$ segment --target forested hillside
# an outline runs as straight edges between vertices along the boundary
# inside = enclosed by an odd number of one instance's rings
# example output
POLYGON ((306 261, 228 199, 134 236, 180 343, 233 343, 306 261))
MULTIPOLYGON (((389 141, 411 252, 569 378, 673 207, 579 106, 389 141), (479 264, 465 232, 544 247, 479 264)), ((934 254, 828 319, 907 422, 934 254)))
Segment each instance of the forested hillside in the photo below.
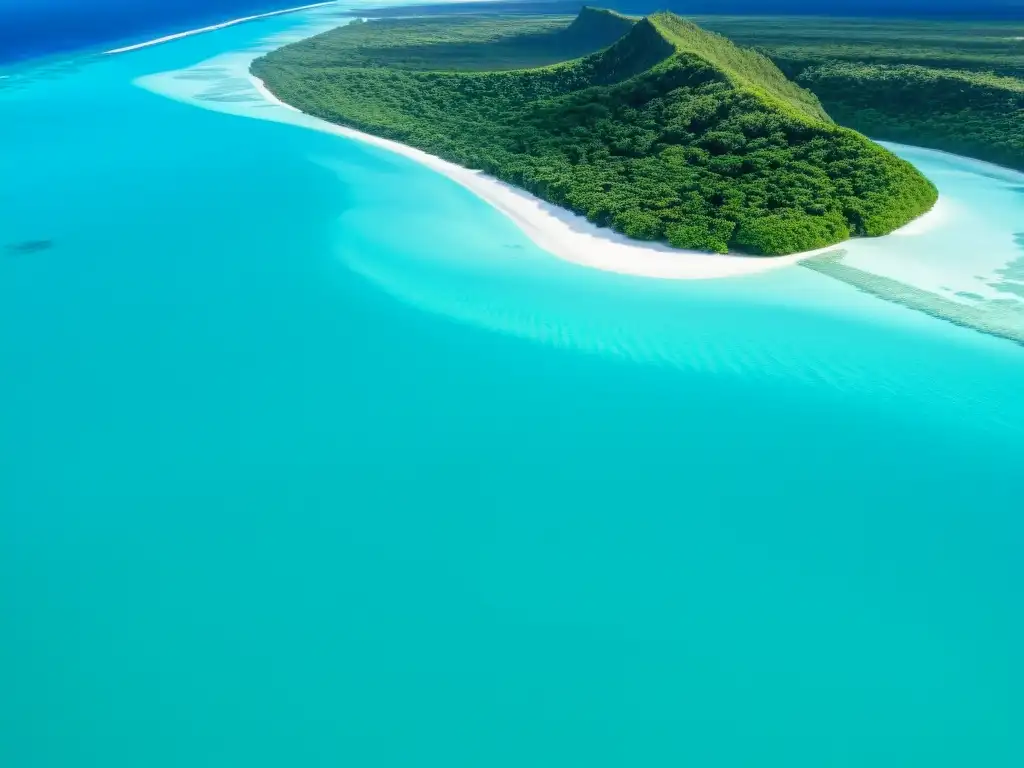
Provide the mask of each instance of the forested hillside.
MULTIPOLYGON (((934 20, 1024 20, 1024 0, 660 0, 654 3, 647 0, 618 0, 607 5, 617 11, 638 16, 660 10, 669 11, 685 16, 716 14, 747 18, 773 16, 833 18, 842 21, 854 18, 869 18, 893 20, 921 19, 934 20)), ((369 9, 366 14, 375 17, 408 16, 410 7, 415 7, 417 14, 449 15, 461 13, 501 13, 560 14, 576 13, 580 4, 571 0, 474 0, 454 5, 450 2, 426 3, 413 6, 389 6, 369 9)))
POLYGON ((665 12, 635 22, 611 12, 586 9, 574 19, 474 18, 375 21, 350 25, 276 51, 255 62, 252 70, 283 100, 319 117, 407 143, 468 167, 478 168, 634 238, 666 241, 677 247, 782 255, 831 245, 853 235, 874 236, 888 233, 929 209, 937 196, 934 187, 908 164, 853 131, 833 124, 813 95, 787 79, 768 58, 665 12))
POLYGON ((1024 81, 1014 78, 955 70, 945 70, 909 65, 865 65, 842 62, 813 67, 801 74, 799 81, 816 92, 837 121, 870 135, 903 142, 922 144, 1024 170, 1024 81))
POLYGON ((1012 76, 1024 76, 1024 12, 1017 22, 945 20, 918 18, 837 18, 826 16, 697 16, 693 19, 703 26, 726 36, 742 45, 754 47, 770 56, 775 63, 791 77, 809 67, 836 61, 878 64, 910 64, 935 68, 989 71, 1012 76))
POLYGON ((447 17, 405 18, 397 22, 356 23, 280 50, 268 57, 274 64, 339 68, 387 68, 418 71, 471 71, 532 68, 577 58, 611 45, 631 29, 636 20, 614 13, 586 9, 568 23, 565 16, 539 16, 514 19, 492 16, 455 21, 447 17))
POLYGON ((1024 170, 1024 18, 1016 22, 984 21, 942 21, 918 19, 866 19, 738 17, 700 17, 701 23, 764 52, 791 77, 815 93, 834 120, 875 138, 899 141, 955 152, 1024 170))

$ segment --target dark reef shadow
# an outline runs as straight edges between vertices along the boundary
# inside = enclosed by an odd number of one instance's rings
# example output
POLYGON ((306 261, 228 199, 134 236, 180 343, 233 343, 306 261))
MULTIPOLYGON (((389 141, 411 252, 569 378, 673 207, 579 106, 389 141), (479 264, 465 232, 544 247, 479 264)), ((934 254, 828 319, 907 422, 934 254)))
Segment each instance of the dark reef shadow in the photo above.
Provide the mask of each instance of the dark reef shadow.
POLYGON ((13 255, 26 255, 38 253, 52 249, 55 245, 54 241, 49 239, 41 239, 37 240, 29 240, 8 244, 5 248, 6 252, 13 255))

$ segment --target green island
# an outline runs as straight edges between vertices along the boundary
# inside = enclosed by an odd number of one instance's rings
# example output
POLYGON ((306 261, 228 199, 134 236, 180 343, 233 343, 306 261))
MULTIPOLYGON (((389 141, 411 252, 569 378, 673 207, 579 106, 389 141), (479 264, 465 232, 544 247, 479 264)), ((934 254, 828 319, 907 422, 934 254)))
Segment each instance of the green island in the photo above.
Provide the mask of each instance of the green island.
POLYGON ((668 12, 637 19, 586 7, 576 17, 520 16, 390 19, 353 23, 271 52, 253 63, 253 71, 279 99, 317 117, 416 147, 460 165, 481 170, 630 237, 705 251, 779 255, 827 247, 853 236, 883 236, 929 210, 938 196, 934 186, 910 165, 853 130, 834 123, 814 94, 788 79, 770 59, 668 12))

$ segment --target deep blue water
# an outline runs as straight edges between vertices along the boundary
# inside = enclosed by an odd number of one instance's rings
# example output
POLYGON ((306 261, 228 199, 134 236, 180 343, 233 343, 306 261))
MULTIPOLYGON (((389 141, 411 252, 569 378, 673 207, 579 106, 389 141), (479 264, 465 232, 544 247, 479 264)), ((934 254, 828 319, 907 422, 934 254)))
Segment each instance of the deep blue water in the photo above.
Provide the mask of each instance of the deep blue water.
MULTIPOLYGON (((307 23, 309 15, 278 18, 72 67, 20 72, 0 92, 0 527, 0 765, 27 768, 290 766, 700 766, 1018 768, 1024 761, 1021 470, 1024 358, 1020 347, 906 311, 798 267, 748 279, 675 284, 607 274, 568 265, 539 250, 511 222, 463 188, 405 159, 321 132, 216 111, 263 114, 222 57, 307 23), (209 84, 206 100, 167 99, 139 83, 146 84, 209 84), (30 240, 50 245, 32 253, 5 249, 30 240)), ((951 198, 1014 217, 1024 199, 979 176, 968 162, 922 162, 951 198)))
POLYGON ((0 0, 0 64, 17 60, 48 56, 63 52, 114 46, 118 42, 136 42, 249 15, 308 4, 315 1, 257 0, 0 0))
MULTIPOLYGON (((308 4, 305 0, 100 0, 0 0, 0 64, 61 53, 136 42, 249 15, 308 4)), ((663 3, 629 0, 618 0, 607 5, 633 14, 668 8, 682 13, 801 14, 886 16, 891 15, 918 17, 943 16, 1006 19, 1024 19, 1024 0, 982 0, 968 3, 963 0, 831 0, 825 3, 814 0, 715 0, 711 2, 663 3)), ((552 0, 553 4, 573 9, 581 5, 552 0)), ((386 1, 369 5, 390 5, 386 1)))

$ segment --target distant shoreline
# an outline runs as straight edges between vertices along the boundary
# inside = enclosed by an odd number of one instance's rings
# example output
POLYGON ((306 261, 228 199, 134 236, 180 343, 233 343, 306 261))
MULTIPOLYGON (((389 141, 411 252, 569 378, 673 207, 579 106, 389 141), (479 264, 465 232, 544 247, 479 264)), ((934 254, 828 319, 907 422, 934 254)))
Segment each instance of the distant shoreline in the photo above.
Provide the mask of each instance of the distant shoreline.
POLYGON ((327 0, 327 1, 242 17, 198 28, 164 36, 144 42, 105 51, 103 55, 117 55, 169 42, 191 36, 202 34, 261 19, 323 7, 336 4, 337 0, 327 0))
POLYGON ((463 167, 402 143, 382 138, 311 116, 277 98, 261 80, 250 73, 249 80, 267 102, 303 116, 303 125, 377 146, 420 163, 444 175, 468 189, 510 218, 540 248, 565 261, 604 271, 653 278, 681 280, 726 278, 755 274, 796 264, 803 260, 842 248, 842 243, 811 251, 781 256, 751 256, 731 254, 717 254, 673 248, 665 244, 633 240, 610 229, 599 227, 585 218, 481 172, 463 167))

